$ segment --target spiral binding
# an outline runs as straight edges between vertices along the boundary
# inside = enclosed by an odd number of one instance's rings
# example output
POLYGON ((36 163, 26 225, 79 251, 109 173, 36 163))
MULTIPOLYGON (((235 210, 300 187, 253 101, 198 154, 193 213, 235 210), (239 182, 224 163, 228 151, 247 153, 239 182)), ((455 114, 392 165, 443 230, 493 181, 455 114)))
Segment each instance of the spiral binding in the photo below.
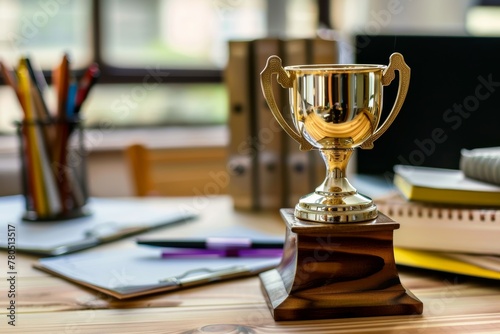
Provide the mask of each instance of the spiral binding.
POLYGON ((449 206, 433 204, 427 204, 415 202, 407 202, 398 195, 394 195, 383 199, 376 200, 376 204, 379 211, 383 212, 390 217, 397 221, 401 218, 415 219, 436 220, 454 223, 460 222, 483 223, 500 223, 500 210, 496 209, 469 207, 453 206, 449 206))

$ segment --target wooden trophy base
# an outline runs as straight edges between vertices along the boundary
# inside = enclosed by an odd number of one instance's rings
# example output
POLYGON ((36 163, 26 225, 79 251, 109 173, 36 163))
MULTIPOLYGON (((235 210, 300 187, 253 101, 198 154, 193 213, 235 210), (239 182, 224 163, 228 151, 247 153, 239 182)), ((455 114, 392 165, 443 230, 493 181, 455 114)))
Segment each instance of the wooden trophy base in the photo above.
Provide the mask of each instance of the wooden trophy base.
POLYGON ((393 221, 380 212, 376 219, 357 223, 321 223, 302 220, 296 218, 292 209, 280 209, 287 226, 287 232, 283 258, 277 268, 260 274, 261 285, 269 307, 275 320, 298 320, 395 315, 414 315, 423 313, 423 304, 410 291, 404 288, 400 282, 394 258, 393 245, 393 230, 399 228, 399 224, 393 221))

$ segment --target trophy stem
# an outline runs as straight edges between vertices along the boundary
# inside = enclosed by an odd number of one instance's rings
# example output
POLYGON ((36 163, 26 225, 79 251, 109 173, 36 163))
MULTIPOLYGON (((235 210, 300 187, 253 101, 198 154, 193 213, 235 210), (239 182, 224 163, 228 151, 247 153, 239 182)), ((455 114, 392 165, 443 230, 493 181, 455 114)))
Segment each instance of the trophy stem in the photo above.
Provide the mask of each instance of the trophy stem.
POLYGON ((324 195, 338 197, 353 195, 357 192, 347 179, 346 174, 347 166, 354 149, 321 149, 320 152, 326 165, 326 177, 322 184, 316 188, 316 192, 324 195))
POLYGON ((336 148, 334 149, 320 149, 321 153, 326 165, 326 177, 322 184, 316 188, 314 193, 303 196, 299 201, 295 208, 295 216, 300 219, 318 222, 339 223, 346 223, 366 221, 376 218, 378 213, 377 209, 371 198, 358 193, 356 189, 351 185, 346 176, 346 167, 353 152, 353 148, 336 148))

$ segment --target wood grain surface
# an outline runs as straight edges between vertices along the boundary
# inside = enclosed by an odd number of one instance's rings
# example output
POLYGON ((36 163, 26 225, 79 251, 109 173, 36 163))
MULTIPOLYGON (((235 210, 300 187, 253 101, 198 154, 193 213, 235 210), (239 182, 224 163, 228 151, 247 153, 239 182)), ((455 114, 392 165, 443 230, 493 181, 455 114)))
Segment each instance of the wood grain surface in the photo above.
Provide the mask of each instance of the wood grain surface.
MULTIPOLYGON (((188 289, 129 300, 120 301, 31 268, 37 257, 17 253, 18 274, 16 304, 16 327, 7 324, 7 253, 3 250, 0 254, 0 333, 215 333, 376 333, 500 333, 500 282, 437 272, 398 267, 400 282, 425 304, 423 315, 410 315, 275 322, 268 308, 257 277, 232 280, 188 289)), ((217 228, 236 224, 278 234, 284 233, 284 225, 278 214, 233 212, 231 201, 226 197, 211 197, 208 202, 179 199, 177 203, 198 204, 202 215, 197 221, 148 233, 152 236, 184 236, 192 234, 201 228, 217 228)), ((86 251, 97 255, 109 249, 127 249, 136 245, 133 237, 86 251)), ((173 202, 167 199, 150 199, 161 205, 173 202)))

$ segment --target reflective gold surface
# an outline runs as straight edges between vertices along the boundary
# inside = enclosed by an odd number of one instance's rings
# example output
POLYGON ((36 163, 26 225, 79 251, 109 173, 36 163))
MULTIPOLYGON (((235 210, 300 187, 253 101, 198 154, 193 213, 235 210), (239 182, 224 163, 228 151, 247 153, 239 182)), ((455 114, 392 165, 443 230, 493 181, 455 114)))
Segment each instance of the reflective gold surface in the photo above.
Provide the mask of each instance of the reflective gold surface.
POLYGON ((295 209, 295 215, 302 219, 324 222, 354 222, 372 219, 377 216, 377 210, 371 199, 358 193, 345 176, 346 167, 354 148, 359 147, 368 149, 373 147, 373 142, 385 132, 397 115, 404 101, 409 84, 410 69, 404 62, 403 56, 395 52, 391 57, 389 65, 306 65, 282 67, 280 58, 274 56, 270 57, 266 67, 261 74, 262 89, 273 115, 288 134, 298 142, 302 150, 319 149, 326 164, 326 177, 323 183, 312 193, 301 198, 295 209), (293 127, 287 123, 275 103, 271 87, 272 74, 277 74, 277 80, 284 88, 288 88, 293 122, 293 127), (382 112, 382 98, 383 86, 391 83, 395 76, 395 70, 400 71, 399 90, 394 106, 381 127, 379 123, 382 112))
POLYGON ((294 80, 293 85, 289 90, 290 101, 293 108, 294 125, 302 136, 315 147, 320 149, 339 148, 353 148, 359 146, 372 135, 378 124, 382 100, 382 87, 381 78, 385 66, 376 65, 361 67, 353 66, 331 65, 327 67, 311 66, 288 66, 285 69, 294 80))

